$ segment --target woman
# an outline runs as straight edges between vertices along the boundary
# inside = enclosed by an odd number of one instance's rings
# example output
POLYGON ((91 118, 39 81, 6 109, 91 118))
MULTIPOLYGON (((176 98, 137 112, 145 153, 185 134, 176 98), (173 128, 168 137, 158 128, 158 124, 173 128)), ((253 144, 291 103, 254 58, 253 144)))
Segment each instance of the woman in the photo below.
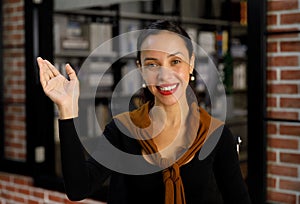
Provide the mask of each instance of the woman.
MULTIPOLYGON (((57 104, 60 115, 59 126, 62 156, 62 167, 67 195, 72 200, 82 200, 98 190, 106 179, 110 177, 110 188, 107 202, 119 204, 126 203, 174 203, 179 204, 190 203, 238 203, 245 204, 251 202, 241 175, 236 147, 233 137, 230 132, 222 122, 212 117, 200 107, 189 85, 190 77, 193 72, 195 60, 191 39, 181 27, 169 21, 158 21, 153 23, 139 35, 137 45, 138 55, 137 65, 141 72, 147 86, 145 90, 145 102, 139 109, 117 115, 106 127, 103 134, 103 144, 106 138, 115 147, 129 154, 141 156, 144 163, 137 165, 136 168, 145 167, 150 169, 156 167, 155 171, 150 171, 144 174, 130 174, 109 168, 93 157, 86 159, 74 124, 78 116, 78 106, 79 88, 77 76, 70 65, 66 65, 66 71, 70 80, 63 77, 48 61, 38 58, 41 84, 46 94, 57 104), (204 159, 199 159, 201 152, 211 139, 218 142, 204 159)), ((100 157, 108 154, 104 145, 99 141, 100 157)), ((119 160, 121 168, 134 165, 119 160)))

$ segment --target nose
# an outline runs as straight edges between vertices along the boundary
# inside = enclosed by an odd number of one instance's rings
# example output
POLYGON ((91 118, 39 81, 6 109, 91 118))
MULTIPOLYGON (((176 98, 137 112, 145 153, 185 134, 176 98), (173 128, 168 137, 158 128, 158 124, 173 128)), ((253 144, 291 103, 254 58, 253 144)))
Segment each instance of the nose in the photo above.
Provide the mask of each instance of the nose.
POLYGON ((159 79, 163 81, 166 80, 171 77, 171 72, 173 71, 169 68, 165 66, 162 66, 159 70, 159 71, 158 75, 159 79))

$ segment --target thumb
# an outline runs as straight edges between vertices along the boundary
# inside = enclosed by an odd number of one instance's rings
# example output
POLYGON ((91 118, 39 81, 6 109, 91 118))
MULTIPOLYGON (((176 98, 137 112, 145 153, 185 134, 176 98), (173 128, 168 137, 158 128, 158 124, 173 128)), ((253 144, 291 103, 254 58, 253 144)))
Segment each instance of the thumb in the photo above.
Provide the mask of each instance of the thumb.
POLYGON ((77 78, 76 74, 74 70, 70 65, 71 64, 66 64, 65 69, 66 69, 66 73, 67 73, 71 81, 72 80, 77 80, 77 78))

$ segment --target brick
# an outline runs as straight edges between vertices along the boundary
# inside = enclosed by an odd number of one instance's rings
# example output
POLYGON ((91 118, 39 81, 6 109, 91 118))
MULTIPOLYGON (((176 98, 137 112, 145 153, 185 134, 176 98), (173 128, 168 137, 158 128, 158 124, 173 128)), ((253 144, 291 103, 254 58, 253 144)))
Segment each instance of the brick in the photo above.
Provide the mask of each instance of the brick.
POLYGON ((280 153, 280 161, 283 162, 294 164, 300 164, 300 154, 292 153, 280 153))
POLYGON ((267 152, 267 160, 272 162, 276 162, 277 158, 276 156, 276 152, 268 151, 267 152))
POLYGON ((14 8, 16 12, 23 12, 24 10, 24 6, 23 5, 19 5, 19 6, 14 8))
POLYGON ((8 191, 15 192, 13 191, 17 191, 16 190, 15 186, 14 186, 10 184, 8 185, 6 185, 5 189, 8 191))
POLYGON ((2 198, 9 200, 7 199, 12 199, 13 197, 13 195, 11 193, 7 192, 2 192, 2 196, 1 194, 2 198))
POLYGON ((294 42, 281 42, 280 45, 280 51, 285 52, 299 52, 300 50, 300 42, 298 41, 294 42))
POLYGON ((284 124, 280 125, 280 134, 283 135, 299 136, 300 136, 300 126, 292 125, 282 125, 284 124))
POLYGON ((18 153, 17 156, 18 159, 22 161, 25 161, 26 159, 26 154, 24 153, 18 153))
POLYGON ((31 198, 29 198, 27 202, 29 204, 40 204, 42 203, 37 200, 35 200, 31 198))
POLYGON ((276 180, 277 179, 268 177, 267 180, 267 187, 274 188, 276 187, 276 180))
POLYGON ((276 39, 281 40, 281 38, 295 38, 299 37, 297 33, 290 33, 288 32, 299 31, 299 28, 297 27, 281 28, 275 27, 277 28, 273 27, 267 27, 267 29, 269 33, 273 33, 272 35, 268 35, 268 38, 271 39, 276 39), (285 34, 273 34, 276 33, 282 33, 282 32, 285 34))
POLYGON ((14 9, 13 7, 7 7, 3 8, 3 13, 6 14, 11 13, 15 10, 14 9))
POLYGON ((37 198, 41 198, 44 199, 44 192, 41 190, 34 190, 33 188, 33 192, 32 195, 37 198))
POLYGON ((56 194, 49 194, 48 196, 50 201, 61 202, 65 201, 64 200, 64 197, 62 195, 56 194))
POLYGON ((280 16, 281 20, 280 18, 280 23, 281 25, 290 24, 299 24, 300 22, 300 13, 290 13, 292 14, 288 13, 290 14, 283 14, 280 16))
POLYGON ((25 199, 22 197, 15 195, 14 194, 13 199, 14 201, 20 203, 25 203, 25 199))
POLYGON ((17 176, 19 177, 15 177, 13 180, 13 182, 20 185, 24 185, 29 186, 27 185, 32 185, 32 179, 27 178, 29 177, 25 177, 17 176))
POLYGON ((6 121, 5 128, 15 130, 25 130, 25 126, 20 124, 18 125, 16 125, 12 124, 12 121, 6 121))
POLYGON ((267 200, 272 202, 279 203, 295 204, 296 202, 296 195, 285 193, 278 192, 272 191, 268 191, 267 194, 267 200))
POLYGON ((298 177, 298 168, 294 167, 283 166, 281 165, 276 165, 268 164, 267 166, 267 170, 268 174, 270 174, 280 176, 294 177, 298 177))
POLYGON ((268 138, 268 146, 272 148, 290 149, 292 149, 297 150, 299 146, 298 144, 298 140, 294 139, 286 139, 272 138, 268 138))
POLYGON ((273 70, 268 70, 267 73, 267 80, 277 80, 277 71, 273 70))
POLYGON ((280 107, 291 108, 300 108, 300 98, 281 98, 280 101, 280 107))
POLYGON ((267 133, 270 134, 277 134, 278 130, 277 132, 277 126, 274 124, 272 124, 268 123, 267 126, 267 133))
POLYGON ((8 174, 0 173, 0 181, 10 182, 8 181, 10 181, 10 176, 8 174))
POLYGON ((298 9, 298 0, 277 0, 275 1, 268 1, 267 6, 267 10, 270 11, 280 11, 293 10, 298 9))
POLYGON ((294 120, 298 120, 299 118, 299 113, 297 112, 292 112, 282 111, 278 111, 270 110, 272 111, 268 111, 267 114, 268 118, 277 119, 283 119, 294 120))
POLYGON ((272 15, 274 14, 270 15, 271 14, 267 15, 267 25, 276 25, 277 23, 277 15, 272 15))
POLYGON ((285 66, 283 67, 290 66, 297 66, 299 65, 299 61, 298 56, 279 56, 275 57, 268 57, 268 66, 285 66))
POLYGON ((13 115, 6 115, 5 118, 6 120, 10 120, 11 122, 11 120, 18 121, 25 121, 25 116, 13 115))
POLYGON ((300 181, 296 181, 292 180, 294 181, 286 180, 280 180, 280 184, 279 184, 281 189, 291 190, 295 191, 299 191, 300 187, 300 181))
POLYGON ((277 93, 280 94, 297 94, 299 90, 298 89, 298 84, 268 84, 267 87, 267 92, 273 94, 277 93))
POLYGON ((300 70, 285 70, 281 71, 281 79, 284 80, 300 80, 300 70))
POLYGON ((3 156, 7 159, 18 160, 18 159, 15 152, 11 151, 6 148, 5 151, 4 155, 6 156, 3 156))
POLYGON ((274 97, 267 97, 267 107, 277 107, 277 99, 274 97))

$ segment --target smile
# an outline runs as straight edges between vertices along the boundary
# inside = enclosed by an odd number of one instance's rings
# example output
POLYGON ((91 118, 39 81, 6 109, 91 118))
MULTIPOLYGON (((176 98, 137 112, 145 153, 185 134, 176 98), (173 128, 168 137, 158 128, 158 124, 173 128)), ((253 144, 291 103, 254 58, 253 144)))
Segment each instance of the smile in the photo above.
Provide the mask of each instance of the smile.
POLYGON ((172 94, 177 90, 178 86, 178 84, 171 84, 173 85, 169 85, 157 86, 158 91, 163 95, 168 95, 172 94))

